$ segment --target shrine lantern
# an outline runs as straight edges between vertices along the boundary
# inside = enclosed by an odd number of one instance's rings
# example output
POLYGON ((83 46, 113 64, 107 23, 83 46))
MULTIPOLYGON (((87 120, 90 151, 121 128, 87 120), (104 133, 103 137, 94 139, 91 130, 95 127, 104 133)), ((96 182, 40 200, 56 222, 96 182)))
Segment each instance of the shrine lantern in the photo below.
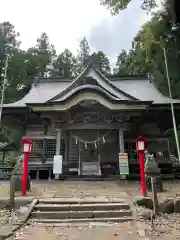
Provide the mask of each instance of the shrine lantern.
POLYGON ((21 141, 22 151, 24 153, 28 153, 28 154, 32 153, 32 143, 33 143, 31 139, 25 138, 21 141))

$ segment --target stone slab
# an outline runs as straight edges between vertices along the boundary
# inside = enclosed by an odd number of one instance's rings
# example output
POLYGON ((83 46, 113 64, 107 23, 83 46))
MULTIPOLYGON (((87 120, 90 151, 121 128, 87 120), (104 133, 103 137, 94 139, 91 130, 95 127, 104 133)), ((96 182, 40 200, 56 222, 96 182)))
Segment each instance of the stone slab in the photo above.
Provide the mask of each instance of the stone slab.
MULTIPOLYGON (((16 197, 15 200, 15 208, 19 208, 20 206, 30 204, 34 198, 35 197, 16 197)), ((0 197, 0 208, 4 208, 8 206, 9 204, 9 197, 0 197)))
POLYGON ((130 222, 134 219, 131 217, 120 217, 116 218, 87 218, 83 219, 85 218, 69 219, 43 219, 37 218, 39 219, 33 219, 33 223, 35 224, 36 223, 47 223, 51 224, 50 223, 54 225, 55 223, 59 224, 58 223, 62 224, 60 223, 83 223, 87 222, 85 223, 98 222, 100 223, 105 222, 130 222))
MULTIPOLYGON (((18 223, 13 224, 10 226, 5 225, 0 227, 0 238, 4 239, 8 237, 12 236, 13 232, 17 231, 27 220, 31 213, 31 212, 33 209, 35 205, 38 201, 37 199, 34 199, 28 208, 28 210, 22 217, 20 222, 18 223)), ((26 200, 27 202, 27 199, 26 200)))
POLYGON ((89 197, 85 198, 59 198, 55 197, 57 198, 49 198, 39 199, 39 203, 44 203, 61 204, 76 204, 81 203, 79 204, 88 203, 107 203, 111 202, 116 203, 121 203, 123 202, 122 199, 116 199, 118 198, 110 200, 107 198, 102 197, 92 198, 89 197))

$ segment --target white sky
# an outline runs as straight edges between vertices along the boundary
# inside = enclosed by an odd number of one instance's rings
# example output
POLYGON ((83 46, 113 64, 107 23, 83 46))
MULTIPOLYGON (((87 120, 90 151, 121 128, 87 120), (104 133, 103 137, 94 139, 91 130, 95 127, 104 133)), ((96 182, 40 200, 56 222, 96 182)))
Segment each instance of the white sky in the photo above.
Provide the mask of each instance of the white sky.
POLYGON ((36 39, 40 36, 42 32, 46 32, 48 35, 52 44, 54 44, 58 54, 65 49, 63 48, 68 48, 75 53, 79 44, 79 39, 86 35, 90 30, 104 20, 104 19, 111 18, 109 11, 100 5, 100 0, 30 0, 31 1, 23 0, 0 0, 1 11, 0 18, 0 22, 6 21, 10 21, 14 25, 16 30, 20 33, 20 39, 22 43, 21 47, 26 49, 36 44, 36 39))

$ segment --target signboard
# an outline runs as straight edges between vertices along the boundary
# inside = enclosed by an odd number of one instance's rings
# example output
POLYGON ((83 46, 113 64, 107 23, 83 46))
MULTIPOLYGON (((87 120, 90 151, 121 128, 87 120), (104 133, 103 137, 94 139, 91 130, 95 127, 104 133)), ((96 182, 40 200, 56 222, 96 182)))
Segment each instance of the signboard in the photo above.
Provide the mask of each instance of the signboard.
POLYGON ((53 174, 62 174, 62 155, 56 155, 54 156, 53 167, 53 174))
POLYGON ((128 154, 126 153, 119 153, 119 165, 120 175, 129 175, 129 167, 128 158, 128 154))

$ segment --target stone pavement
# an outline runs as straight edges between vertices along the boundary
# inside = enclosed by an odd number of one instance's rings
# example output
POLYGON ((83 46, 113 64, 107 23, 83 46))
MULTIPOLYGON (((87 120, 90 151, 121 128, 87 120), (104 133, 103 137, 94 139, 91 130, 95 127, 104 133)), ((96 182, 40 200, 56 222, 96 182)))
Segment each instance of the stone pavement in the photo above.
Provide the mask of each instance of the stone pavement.
MULTIPOLYGON (((114 182, 115 181, 96 181, 98 182, 90 181, 85 181, 87 182, 81 181, 59 181, 51 180, 53 181, 43 180, 39 181, 32 181, 31 190, 27 195, 34 197, 63 197, 67 197, 100 196, 107 196, 123 198, 132 201, 136 197, 140 195, 140 183, 135 181, 127 181, 127 182, 123 180, 114 182)), ((170 197, 174 197, 180 195, 179 187, 180 181, 175 182, 171 181, 165 181, 164 184, 164 188, 166 191, 158 194, 160 199, 170 197)), ((0 181, 0 197, 9 197, 9 181, 0 181)))
MULTIPOLYGON (((162 240, 171 239, 180 239, 175 230, 173 230, 173 234, 169 235, 168 233, 153 233, 144 234, 144 229, 141 224, 137 227, 137 221, 135 222, 113 224, 113 223, 108 226, 92 226, 80 227, 64 226, 63 228, 59 227, 37 226, 27 226, 24 230, 17 233, 16 239, 22 239, 26 240, 37 239, 40 237, 45 239, 43 240, 64 239, 74 240, 79 239, 89 239, 93 237, 94 240, 109 239, 109 240, 114 239, 131 240, 142 239, 146 240, 151 239, 164 239, 162 240)), ((81 198, 85 198, 89 197, 96 198, 106 198, 109 200, 116 198, 121 199, 127 203, 132 204, 134 197, 138 196, 140 192, 140 184, 135 182, 129 182, 121 181, 117 182, 109 181, 99 181, 95 182, 85 181, 87 182, 79 181, 33 181, 31 191, 28 195, 37 198, 50 198, 55 197, 62 198, 72 198, 76 197, 81 198)), ((161 198, 175 196, 179 196, 179 183, 168 182, 164 184, 165 186, 166 192, 160 193, 159 196, 161 198)), ((9 187, 9 182, 3 182, 3 188, 9 187)), ((148 224, 146 226, 148 229, 148 224)))
POLYGON ((143 229, 137 228, 137 225, 133 222, 129 222, 127 223, 96 223, 94 226, 91 222, 89 225, 84 224, 78 225, 62 225, 58 227, 56 226, 37 225, 33 226, 33 225, 26 226, 19 231, 14 234, 13 238, 8 239, 27 240, 33 240, 37 239, 50 240, 89 240, 93 239, 94 240, 174 240, 178 238, 166 234, 160 235, 156 233, 150 235, 145 233, 143 229))
POLYGON ((40 194, 44 197, 51 197, 66 198, 74 197, 79 198, 90 197, 94 198, 95 197, 105 197, 109 199, 112 198, 121 198, 123 199, 127 197, 127 194, 123 191, 119 187, 116 183, 117 182, 99 181, 96 182, 92 181, 85 181, 87 182, 81 181, 67 181, 61 182, 57 181, 53 181, 53 184, 49 183, 42 184, 40 183, 42 193, 40 194))

